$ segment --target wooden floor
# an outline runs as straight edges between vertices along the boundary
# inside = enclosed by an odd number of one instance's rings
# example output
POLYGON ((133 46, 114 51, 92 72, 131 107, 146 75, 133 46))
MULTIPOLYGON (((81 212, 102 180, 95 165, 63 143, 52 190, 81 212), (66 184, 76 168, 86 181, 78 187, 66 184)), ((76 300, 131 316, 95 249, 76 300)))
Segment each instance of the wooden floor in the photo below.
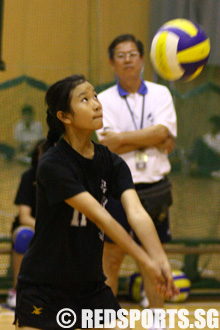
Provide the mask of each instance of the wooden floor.
MULTIPOLYGON (((189 312, 189 322, 190 326, 186 329, 195 328, 197 327, 193 324, 195 320, 194 314, 195 310, 200 309, 204 309, 206 312, 211 309, 214 309, 218 311, 218 315, 220 315, 220 300, 214 299, 206 300, 201 299, 194 301, 188 301, 184 303, 177 304, 171 303, 165 305, 165 309, 176 309, 178 310, 183 309, 187 309, 189 312)), ((14 318, 14 312, 6 307, 4 304, 1 304, 0 317, 0 330, 14 330, 14 326, 12 325, 14 318)), ((125 302, 121 302, 122 307, 128 309, 126 310, 133 309, 139 309, 141 310, 139 305, 125 302)), ((144 329, 140 322, 136 322, 136 326, 135 329, 139 330, 144 329)), ((201 329, 205 330, 209 330, 211 328, 209 323, 201 329)), ((176 321, 174 330, 181 329, 177 324, 178 320, 175 318, 176 321)), ((218 330, 220 327, 220 320, 218 316, 218 321, 219 325, 218 330)))

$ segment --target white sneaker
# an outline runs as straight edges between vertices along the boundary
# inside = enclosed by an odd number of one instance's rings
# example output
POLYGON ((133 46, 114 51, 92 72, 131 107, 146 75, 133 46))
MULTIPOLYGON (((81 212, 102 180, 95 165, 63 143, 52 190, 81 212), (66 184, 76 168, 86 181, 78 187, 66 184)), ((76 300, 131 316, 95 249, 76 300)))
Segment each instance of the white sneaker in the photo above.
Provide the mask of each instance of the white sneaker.
POLYGON ((162 328, 160 326, 159 328, 154 326, 154 325, 147 330, 168 330, 167 326, 166 328, 162 328))
POLYGON ((216 171, 212 171, 211 174, 211 175, 213 178, 220 179, 220 170, 216 171))
POLYGON ((8 293, 8 296, 6 302, 9 307, 14 308, 16 307, 16 290, 14 289, 10 289, 8 293))
POLYGON ((148 330, 169 330, 169 327, 164 327, 162 328, 163 327, 159 327, 155 326, 157 325, 155 320, 155 316, 154 315, 153 324, 148 330))
POLYGON ((154 325, 156 324, 153 324, 152 327, 151 327, 147 330, 168 330, 170 329, 166 327, 164 328, 159 327, 159 328, 154 325))
POLYGON ((143 309, 144 307, 144 309, 149 307, 149 301, 144 290, 142 290, 141 293, 141 299, 140 304, 143 309))

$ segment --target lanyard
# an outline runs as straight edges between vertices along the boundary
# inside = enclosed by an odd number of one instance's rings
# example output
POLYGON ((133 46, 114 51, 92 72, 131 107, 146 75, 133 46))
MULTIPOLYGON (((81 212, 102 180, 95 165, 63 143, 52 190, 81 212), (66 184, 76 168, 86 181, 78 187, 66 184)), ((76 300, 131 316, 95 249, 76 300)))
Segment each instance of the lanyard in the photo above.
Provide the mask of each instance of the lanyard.
MULTIPOLYGON (((136 130, 138 130, 138 128, 134 117, 134 113, 131 108, 129 104, 126 96, 124 96, 125 101, 127 105, 127 107, 129 111, 134 125, 136 130)), ((145 102, 145 94, 143 95, 142 108, 142 113, 141 118, 140 129, 144 128, 143 127, 144 112, 145 102)))

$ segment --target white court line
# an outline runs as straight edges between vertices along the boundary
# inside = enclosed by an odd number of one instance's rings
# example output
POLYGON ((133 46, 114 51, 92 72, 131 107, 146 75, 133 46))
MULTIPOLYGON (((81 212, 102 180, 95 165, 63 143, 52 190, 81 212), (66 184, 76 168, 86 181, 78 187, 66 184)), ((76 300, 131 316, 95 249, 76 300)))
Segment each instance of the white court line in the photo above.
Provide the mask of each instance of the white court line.
POLYGON ((2 315, 6 316, 4 315, 12 315, 16 312, 10 308, 6 306, 4 305, 6 304, 1 304, 0 302, 0 316, 2 315), (3 312, 3 309, 7 310, 3 312))
POLYGON ((13 311, 9 312, 1 312, 0 310, 0 317, 3 316, 9 316, 14 315, 14 312, 13 311))

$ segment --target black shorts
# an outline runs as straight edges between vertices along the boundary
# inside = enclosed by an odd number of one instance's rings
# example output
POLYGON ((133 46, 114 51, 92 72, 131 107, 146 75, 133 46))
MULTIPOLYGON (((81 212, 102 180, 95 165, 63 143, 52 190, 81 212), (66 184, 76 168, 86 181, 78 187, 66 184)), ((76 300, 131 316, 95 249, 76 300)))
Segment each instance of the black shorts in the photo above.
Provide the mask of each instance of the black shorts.
MULTIPOLYGON (((169 207, 171 206, 172 202, 171 185, 169 180, 166 178, 156 183, 148 184, 136 184, 135 187, 144 208, 148 212, 152 219, 156 228, 159 238, 162 243, 168 242, 171 238, 169 223, 169 207)), ((123 208, 121 202, 117 200, 110 196, 107 207, 108 212, 122 225, 127 232, 131 234, 137 243, 140 244, 139 240, 133 231, 128 222, 123 208)), ((105 235, 105 241, 112 242, 110 238, 105 235)))
POLYGON ((93 311, 96 309, 110 309, 116 312, 121 308, 110 288, 103 282, 87 282, 85 283, 77 283, 77 285, 68 290, 64 289, 41 286, 26 287, 26 288, 17 290, 17 298, 15 314, 15 324, 17 320, 19 327, 26 326, 47 330, 59 330, 63 328, 58 325, 56 318, 59 311, 65 308, 68 308, 74 311, 76 315, 76 323, 69 329, 81 328, 81 309, 89 309, 93 311))

